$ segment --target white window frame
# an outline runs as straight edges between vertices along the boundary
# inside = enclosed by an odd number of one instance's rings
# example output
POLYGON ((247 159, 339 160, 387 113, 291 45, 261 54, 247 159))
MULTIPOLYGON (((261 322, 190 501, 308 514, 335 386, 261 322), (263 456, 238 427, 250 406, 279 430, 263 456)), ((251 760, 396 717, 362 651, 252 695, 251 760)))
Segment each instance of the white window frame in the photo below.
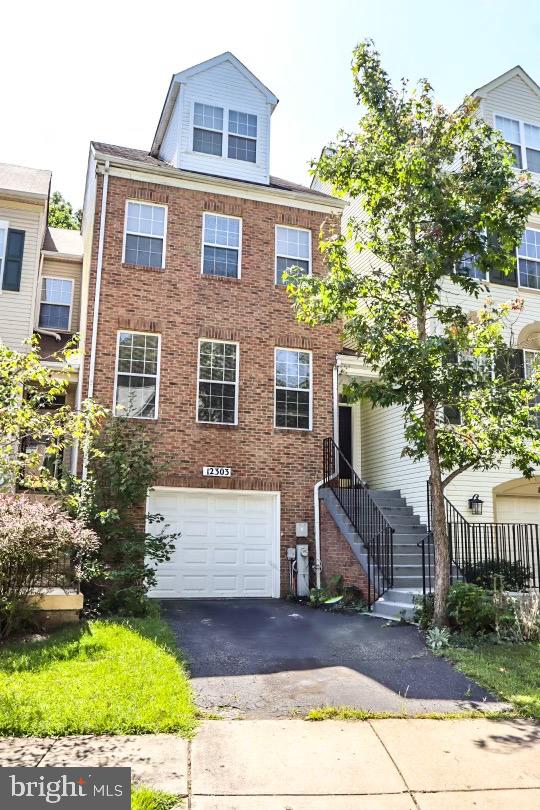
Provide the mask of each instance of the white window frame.
MULTIPOLYGON (((126 242, 128 233, 127 228, 129 203, 147 205, 164 209, 164 223, 163 244, 161 270, 165 269, 166 259, 167 228, 168 214, 168 206, 164 204, 155 203, 149 200, 128 198, 125 203, 125 212, 123 234, 122 263, 126 263, 125 252, 126 254, 126 242)), ((161 238, 148 234, 129 231, 129 235, 153 238, 161 238)), ((135 265, 142 270, 149 271, 155 270, 160 268, 149 267, 144 265, 135 265)))
MULTIPOLYGON (((274 350, 274 377, 273 381, 274 393, 274 414, 273 421, 274 429, 281 430, 289 430, 303 432, 309 432, 313 431, 313 352, 307 349, 281 346, 276 346, 274 350), (309 355, 309 380, 310 384, 309 389, 309 428, 290 427, 278 425, 276 420, 277 412, 277 355, 278 351, 283 351, 300 353, 301 352, 309 355)), ((280 390, 291 390, 304 391, 307 389, 290 389, 279 386, 280 390)))
POLYGON ((230 279, 232 278, 241 279, 242 252, 242 243, 243 237, 242 228, 243 222, 241 217, 227 215, 210 211, 203 211, 202 218, 202 237, 201 260, 200 274, 206 278, 230 279), (204 249, 205 245, 213 247, 238 250, 238 264, 236 277, 231 277, 207 274, 204 273, 204 249), (207 215, 229 219, 234 219, 239 221, 239 243, 238 248, 229 248, 224 245, 205 241, 205 218, 207 215))
MULTIPOLYGON (((525 135, 525 126, 526 124, 540 129, 540 122, 535 122, 518 118, 508 113, 494 112, 493 115, 493 121, 494 129, 499 131, 496 122, 496 117, 503 118, 517 122, 519 126, 520 140, 519 146, 521 151, 521 156, 522 168, 516 167, 514 168, 518 171, 530 171, 535 174, 540 174, 540 172, 535 172, 527 168, 527 161, 525 135)), ((536 149, 540 153, 540 149, 536 149)))
MULTIPOLYGON (((161 334, 156 332, 141 331, 124 328, 117 330, 114 385, 112 404, 112 412, 114 417, 121 418, 138 419, 146 421, 157 421, 159 414, 159 397, 160 385, 161 363, 161 334), (156 392, 154 416, 133 416, 126 414, 116 414, 117 400, 119 354, 120 336, 123 332, 135 335, 148 335, 158 337, 157 358, 156 392)), ((129 376, 151 376, 153 375, 135 374, 129 376)))
POLYGON ((231 108, 227 108, 227 159, 255 165, 257 165, 258 155, 259 122, 257 114, 253 113, 249 113, 242 110, 234 110, 231 108), (241 138, 255 142, 255 154, 256 158, 254 162, 246 160, 246 161, 239 158, 230 158, 228 154, 229 140, 230 136, 234 137, 241 138), (237 133, 231 133, 230 128, 230 112, 235 112, 236 114, 253 115, 256 119, 256 128, 257 134, 255 137, 248 135, 241 135, 237 133))
POLYGON ((275 224, 275 249, 274 272, 274 286, 281 287, 287 286, 277 282, 277 263, 278 257, 285 258, 293 260, 306 261, 306 259, 302 257, 283 256, 278 253, 278 228, 284 228, 290 230, 296 230, 305 232, 309 234, 309 242, 308 273, 306 274, 307 278, 312 276, 312 233, 311 229, 281 224, 275 224))
MULTIPOLYGON (((52 331, 63 332, 71 332, 73 310, 74 288, 74 279, 62 277, 53 276, 46 274, 41 277, 41 286, 38 313, 38 328, 49 329, 52 331), (43 301, 43 289, 44 285, 43 283, 46 279, 60 281, 69 281, 71 285, 71 292, 69 308, 69 312, 68 327, 65 329, 60 329, 56 327, 40 327, 41 305, 45 303, 50 303, 55 306, 54 302, 43 301)), ((65 304, 61 304, 61 306, 66 306, 65 304)))
POLYGON ((5 231, 4 248, 3 253, 0 253, 0 295, 3 291, 3 280, 4 276, 5 260, 7 249, 7 245, 9 229, 9 221, 5 220, 0 220, 0 230, 5 231))
MULTIPOLYGON (((197 377, 195 407, 196 423, 208 425, 224 425, 232 427, 238 425, 239 401, 239 382, 240 360, 240 345, 238 341, 216 339, 207 337, 202 337, 198 339, 197 350, 197 377), (235 405, 234 422, 220 422, 201 420, 199 418, 199 386, 201 382, 217 383, 221 382, 214 380, 201 380, 200 373, 200 364, 201 344, 204 342, 216 343, 236 346, 236 358, 235 379, 234 383, 235 389, 235 405)), ((226 381, 224 384, 232 385, 232 382, 226 381)))
MULTIPOLYGON (((214 103, 196 98, 191 105, 190 137, 191 135, 190 152, 195 155, 201 155, 205 158, 224 158, 235 163, 239 163, 255 166, 259 166, 259 154, 261 150, 259 148, 259 128, 261 116, 257 113, 244 110, 238 110, 227 106, 214 103), (218 130, 206 127, 196 127, 213 132, 222 133, 222 151, 220 156, 197 151, 193 149, 193 140, 195 124, 195 105, 196 103, 214 107, 220 107, 223 111, 224 116, 223 121, 223 130, 218 130), (240 112, 255 116, 257 120, 257 137, 247 136, 236 136, 239 137, 245 137, 255 141, 256 145, 256 162, 244 161, 228 157, 229 118, 229 114, 231 110, 235 112, 240 112)), ((236 133, 231 134, 236 135, 236 133)))
MULTIPOLYGON (((526 285, 522 285, 521 280, 520 264, 519 262, 520 258, 528 261, 532 261, 538 264, 540 270, 540 259, 536 259, 526 256, 520 254, 520 249, 521 243, 516 249, 516 257, 517 269, 518 287, 519 289, 526 290, 534 292, 540 292, 540 288, 531 287, 526 285)), ((526 225, 523 234, 527 230, 531 230, 535 231, 540 232, 540 228, 537 228, 530 225, 526 225)))

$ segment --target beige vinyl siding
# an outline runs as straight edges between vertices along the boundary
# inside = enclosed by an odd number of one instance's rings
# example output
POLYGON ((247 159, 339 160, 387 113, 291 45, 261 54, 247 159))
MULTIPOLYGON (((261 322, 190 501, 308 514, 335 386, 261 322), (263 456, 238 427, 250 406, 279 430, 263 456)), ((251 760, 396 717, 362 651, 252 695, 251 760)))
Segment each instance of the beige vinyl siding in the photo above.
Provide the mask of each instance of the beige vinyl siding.
POLYGON ((540 123, 540 96, 535 93, 520 76, 514 76, 492 90, 487 92, 485 97, 482 101, 482 110, 486 121, 494 127, 494 115, 499 114, 533 123, 540 123))
POLYGON ((42 206, 0 200, 0 220, 8 220, 10 228, 23 230, 25 234, 20 290, 16 291, 0 290, 0 339, 13 349, 20 351, 24 348, 22 343, 33 334, 34 299, 38 274, 42 236, 44 210, 42 206))
MULTIPOLYGON (((80 323, 81 299, 81 286, 82 262, 76 262, 47 257, 43 261, 42 277, 73 279, 73 298, 71 318, 71 327, 70 331, 74 333, 79 331, 80 323)), ((36 326, 39 322, 39 305, 36 314, 36 326)), ((41 287, 38 293, 38 305, 41 298, 41 287)))

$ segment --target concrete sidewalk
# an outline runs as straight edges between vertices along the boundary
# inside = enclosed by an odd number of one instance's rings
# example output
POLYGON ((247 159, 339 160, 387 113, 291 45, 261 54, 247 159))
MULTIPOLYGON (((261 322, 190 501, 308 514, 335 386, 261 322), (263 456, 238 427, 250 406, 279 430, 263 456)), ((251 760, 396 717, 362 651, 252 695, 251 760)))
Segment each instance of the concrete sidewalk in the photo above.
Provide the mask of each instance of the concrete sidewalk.
POLYGON ((74 737, 54 739, 0 739, 0 765, 131 765, 135 781, 176 793, 185 798, 183 806, 196 810, 358 810, 459 810, 531 809, 540 807, 540 725, 524 721, 466 720, 379 720, 364 722, 308 722, 296 719, 234 721, 205 721, 192 743, 170 735, 115 737, 74 737))

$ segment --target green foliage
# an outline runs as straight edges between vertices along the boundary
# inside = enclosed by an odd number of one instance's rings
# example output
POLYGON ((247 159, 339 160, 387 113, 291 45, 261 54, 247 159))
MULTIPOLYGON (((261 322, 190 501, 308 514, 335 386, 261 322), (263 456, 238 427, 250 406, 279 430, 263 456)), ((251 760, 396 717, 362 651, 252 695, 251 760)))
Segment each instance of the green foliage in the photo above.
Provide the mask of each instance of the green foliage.
POLYGON ((531 576, 530 568, 519 561, 499 560, 495 558, 475 563, 464 564, 463 571, 466 581, 480 586, 487 589, 497 590, 495 589, 517 592, 526 590, 531 576))
POLYGON ((45 640, 3 645, 0 649, 0 734, 7 736, 60 736, 72 734, 122 734, 175 733, 190 737, 196 725, 196 710, 185 668, 177 656, 172 632, 163 620, 152 618, 127 620, 122 622, 94 621, 85 626, 68 629, 55 633, 45 640))
POLYGON ((433 626, 429 629, 426 635, 426 643, 429 648, 434 651, 439 651, 449 645, 450 635, 448 628, 444 627, 442 628, 433 626))
POLYGON ((131 797, 131 810, 170 810, 179 804, 179 797, 175 795, 152 789, 141 785, 139 786, 132 786, 131 797))
POLYGON ((335 574, 329 578, 325 585, 325 589, 327 593, 328 597, 334 597, 343 594, 344 587, 343 582, 343 575, 339 574, 335 574))
POLYGON ((449 589, 447 606, 448 616, 454 628, 468 635, 474 636, 487 634, 495 631, 497 624, 497 613, 492 593, 476 585, 463 582, 457 582, 449 589))
POLYGON ((415 607, 413 619, 421 628, 421 629, 425 631, 432 626, 434 613, 434 598, 432 593, 424 595, 413 596, 413 602, 415 607))
POLYGON ((77 355, 76 342, 72 343, 62 351, 43 358, 39 351, 39 342, 37 338, 29 342, 28 351, 16 352, 0 342, 0 491, 12 491, 18 481, 30 487, 52 490, 61 489, 64 482, 59 482, 51 472, 49 461, 55 459, 76 440, 90 449, 106 412, 104 408, 89 400, 83 402, 78 412, 68 405, 55 407, 58 397, 65 395, 69 382, 69 374, 74 371, 73 362, 77 355), (37 450, 23 452, 20 447, 23 440, 31 444, 41 444, 44 449, 42 454, 37 450), (56 363, 55 370, 43 365, 43 359, 56 363))
POLYGON ((65 200, 60 192, 56 191, 50 196, 49 204, 48 223, 49 227, 61 228, 73 230, 80 230, 82 219, 82 210, 80 209, 74 212, 72 204, 65 200))
POLYGON ((96 445, 96 452, 89 463, 88 478, 71 505, 99 535, 101 542, 98 552, 86 561, 83 576, 83 590, 88 607, 100 614, 146 615, 148 610, 147 590, 156 584, 156 565, 169 559, 179 535, 166 533, 164 526, 160 532, 146 532, 145 522, 151 525, 164 523, 162 515, 145 515, 143 508, 148 489, 154 484, 163 467, 155 461, 155 453, 144 426, 138 421, 111 417, 107 421, 96 445))

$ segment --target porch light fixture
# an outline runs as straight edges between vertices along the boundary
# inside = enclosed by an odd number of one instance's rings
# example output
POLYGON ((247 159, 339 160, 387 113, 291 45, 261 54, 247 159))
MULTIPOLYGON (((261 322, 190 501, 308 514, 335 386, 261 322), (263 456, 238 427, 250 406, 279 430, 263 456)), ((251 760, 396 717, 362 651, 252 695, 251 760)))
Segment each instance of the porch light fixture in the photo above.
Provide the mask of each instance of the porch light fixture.
POLYGON ((469 500, 468 503, 470 511, 475 515, 482 515, 483 504, 483 500, 479 496, 478 494, 474 494, 469 500))

